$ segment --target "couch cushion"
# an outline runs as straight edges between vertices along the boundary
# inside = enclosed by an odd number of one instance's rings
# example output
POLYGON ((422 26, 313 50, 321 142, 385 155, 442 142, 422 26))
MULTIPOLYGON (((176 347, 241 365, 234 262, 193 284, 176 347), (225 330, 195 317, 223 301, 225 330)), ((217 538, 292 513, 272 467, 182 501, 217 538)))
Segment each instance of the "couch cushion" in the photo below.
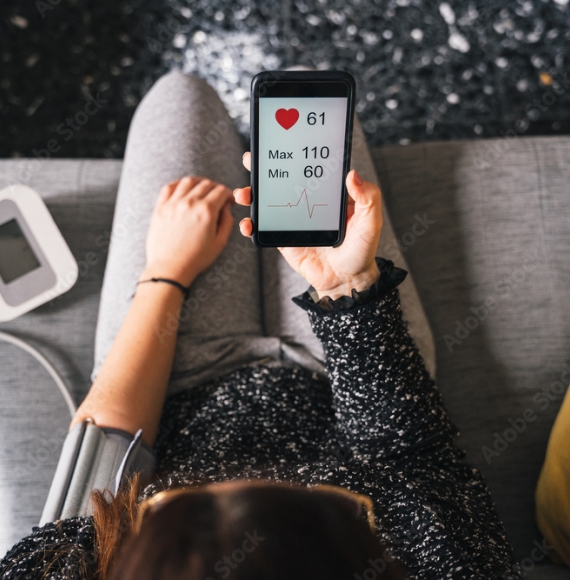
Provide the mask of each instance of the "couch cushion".
POLYGON ((547 137, 422 144, 376 149, 374 155, 384 195, 397 235, 401 239, 436 340, 438 381, 451 416, 462 432, 459 444, 467 450, 469 460, 484 472, 519 558, 528 557, 540 536, 533 519, 533 495, 549 432, 570 377, 570 292, 570 229, 569 225, 570 137, 547 137), (431 221, 424 234, 413 237, 408 235, 419 216, 431 221))
MULTIPOLYGON (((121 165, 120 161, 74 161, 0 160, 0 188, 15 182, 26 183, 41 193, 79 265, 79 279, 71 291, 16 320, 0 324, 0 329, 33 341, 56 366, 74 389, 75 400, 81 401, 90 386, 89 376, 93 362, 94 335, 100 292, 121 165)), ((0 342, 0 438, 3 442, 0 448, 0 555, 37 525, 44 505, 70 419, 67 407, 49 375, 31 356, 12 346, 0 342)))
MULTIPOLYGON (((533 491, 552 422, 563 396, 558 382, 570 360, 570 230, 567 218, 569 209, 570 138, 552 137, 422 144, 375 149, 373 153, 387 206, 434 332, 438 351, 438 381, 451 415, 462 432, 460 443, 487 479, 517 553, 535 579, 568 577, 567 569, 541 565, 533 542, 542 540, 533 519, 533 491)), ((41 192, 80 265, 79 283, 67 294, 13 322, 0 324, 0 328, 36 341, 74 387, 77 401, 82 399, 89 387, 96 317, 121 161, 72 161, 0 160, 0 188, 14 182, 26 183, 41 192)), ((49 376, 30 357, 3 343, 0 347, 0 432, 5 443, 0 450, 0 492, 5 499, 1 506, 0 550, 1 554, 38 523, 70 417, 49 376)))

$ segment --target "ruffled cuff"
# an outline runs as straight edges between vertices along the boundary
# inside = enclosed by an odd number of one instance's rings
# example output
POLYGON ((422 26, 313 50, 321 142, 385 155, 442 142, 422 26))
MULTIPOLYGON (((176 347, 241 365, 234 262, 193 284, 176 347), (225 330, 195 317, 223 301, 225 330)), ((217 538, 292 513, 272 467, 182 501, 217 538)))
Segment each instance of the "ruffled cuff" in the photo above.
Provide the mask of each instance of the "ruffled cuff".
POLYGON ((294 297, 292 300, 302 308, 308 311, 323 312, 342 311, 351 309, 361 305, 369 303, 378 298, 386 295, 400 284, 404 280, 407 275, 406 271, 400 268, 396 267, 392 261, 377 257, 376 261, 380 274, 378 281, 367 290, 359 291, 352 289, 351 296, 342 296, 335 300, 327 296, 315 301, 317 295, 315 289, 311 286, 308 291, 299 296, 294 297))

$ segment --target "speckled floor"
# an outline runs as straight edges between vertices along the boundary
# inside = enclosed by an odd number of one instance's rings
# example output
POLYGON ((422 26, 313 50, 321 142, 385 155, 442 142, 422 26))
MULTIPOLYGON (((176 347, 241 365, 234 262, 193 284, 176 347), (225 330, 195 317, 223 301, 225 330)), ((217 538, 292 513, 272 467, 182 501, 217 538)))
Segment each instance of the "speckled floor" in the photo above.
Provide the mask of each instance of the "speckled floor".
POLYGON ((245 138, 249 127, 248 98, 251 77, 260 70, 282 68, 295 64, 350 70, 358 81, 357 109, 371 145, 480 137, 570 133, 570 7, 567 0, 449 0, 445 2, 422 0, 231 0, 161 0, 1 0, 0 17, 0 156, 122 157, 129 123, 137 103, 156 79, 171 68, 179 68, 207 78, 218 89, 245 138))

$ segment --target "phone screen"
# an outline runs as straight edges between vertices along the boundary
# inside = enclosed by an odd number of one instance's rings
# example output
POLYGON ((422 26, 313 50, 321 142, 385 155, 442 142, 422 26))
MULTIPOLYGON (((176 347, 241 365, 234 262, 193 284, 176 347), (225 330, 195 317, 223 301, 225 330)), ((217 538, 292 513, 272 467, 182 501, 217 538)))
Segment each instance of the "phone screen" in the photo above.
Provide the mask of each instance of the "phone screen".
POLYGON ((257 75, 252 82, 252 201, 253 240, 259 247, 302 246, 335 246, 342 242, 345 230, 347 193, 344 181, 349 167, 355 87, 354 79, 347 73, 339 71, 267 71, 257 75))
POLYGON ((339 230, 343 184, 343 159, 345 152, 345 133, 348 99, 341 97, 272 97, 259 99, 259 188, 258 227, 259 231, 339 230))

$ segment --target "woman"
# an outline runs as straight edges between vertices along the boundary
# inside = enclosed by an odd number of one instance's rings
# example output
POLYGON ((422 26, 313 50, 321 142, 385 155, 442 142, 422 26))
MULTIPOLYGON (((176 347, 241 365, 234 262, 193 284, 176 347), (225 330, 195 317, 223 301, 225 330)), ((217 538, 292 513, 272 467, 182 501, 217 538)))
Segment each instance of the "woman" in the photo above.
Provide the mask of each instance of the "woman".
MULTIPOLYGON (((521 578, 520 573, 481 474, 464 463, 463 453, 454 446, 457 431, 449 421, 436 388, 402 318, 397 287, 406 273, 376 255, 382 223, 380 189, 351 170, 347 178, 350 205, 346 239, 339 248, 285 248, 259 251, 241 237, 251 235, 251 223, 246 216, 235 229, 233 215, 247 215, 232 204, 250 205, 250 188, 231 190, 221 183, 241 185, 248 180, 241 167, 241 144, 229 117, 214 92, 201 80, 174 72, 160 80, 140 104, 131 127, 119 193, 98 323, 94 383, 72 423, 72 428, 86 419, 133 436, 141 428, 145 448, 155 452, 157 463, 155 479, 140 490, 137 475, 113 497, 93 492, 93 516, 69 518, 37 528, 6 555, 0 566, 4 578, 203 579, 413 578, 521 578), (146 235, 146 256, 141 250, 146 235)), ((371 176, 370 161, 362 147, 352 161, 371 176)))

